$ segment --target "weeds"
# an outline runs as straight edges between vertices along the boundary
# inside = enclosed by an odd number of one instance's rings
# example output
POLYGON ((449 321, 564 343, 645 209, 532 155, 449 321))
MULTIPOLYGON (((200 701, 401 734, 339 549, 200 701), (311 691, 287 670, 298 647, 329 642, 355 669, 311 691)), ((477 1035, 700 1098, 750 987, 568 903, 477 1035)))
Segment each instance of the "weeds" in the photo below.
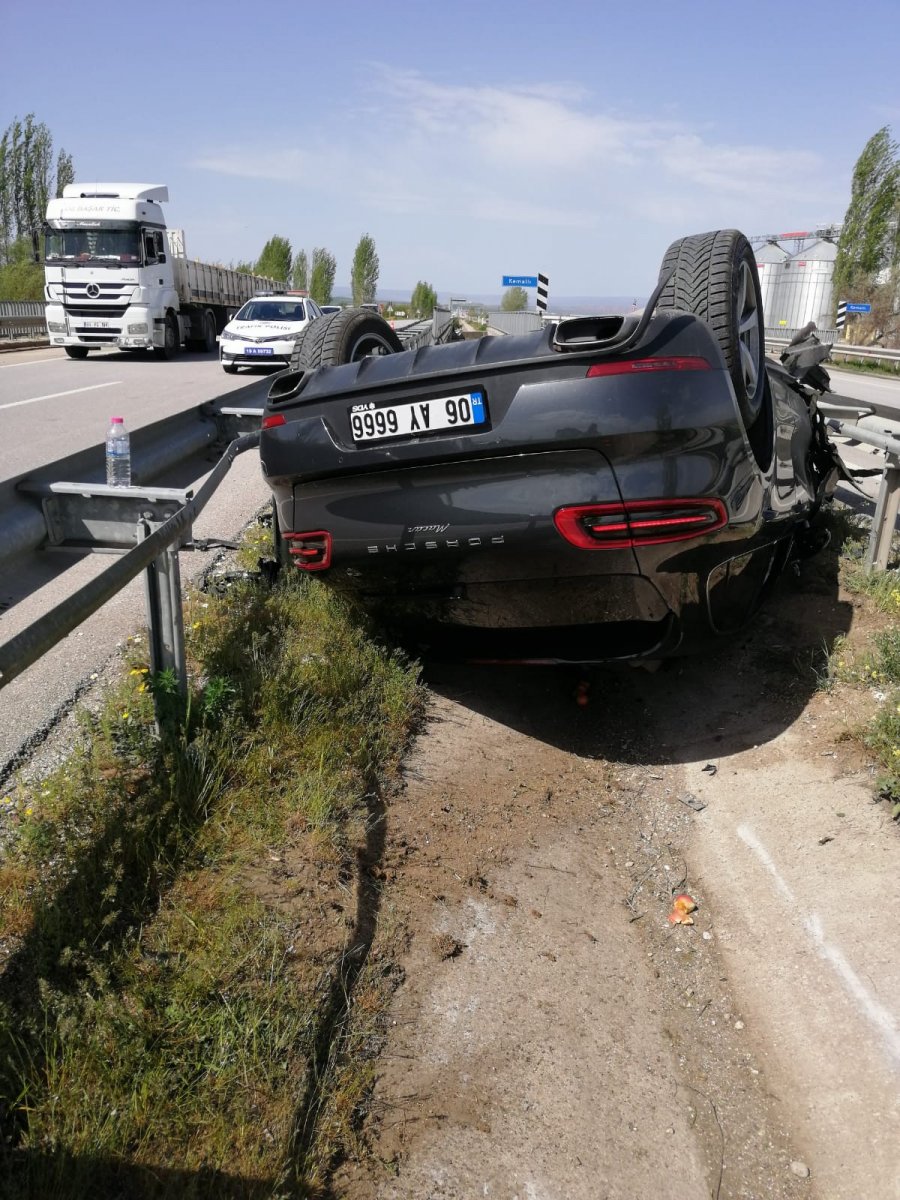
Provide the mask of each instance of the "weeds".
POLYGON ((365 952, 373 935, 378 901, 358 878, 359 864, 377 860, 385 818, 371 807, 407 744, 420 702, 415 667, 369 640, 342 604, 316 583, 291 578, 271 590, 241 582, 219 599, 191 598, 188 637, 193 681, 185 696, 172 675, 150 676, 134 647, 124 680, 95 718, 83 717, 84 742, 61 771, 36 785, 21 785, 8 817, 15 827, 0 868, 0 942, 6 954, 0 977, 0 1167, 6 1197, 312 1195, 336 1151, 349 1142, 354 1108, 366 1088, 371 1067, 345 1051, 354 1026, 347 1000, 358 984, 370 996, 365 952), (315 1094, 321 1123, 298 1109, 298 1098, 315 1094), (345 1104, 334 1102, 323 1071, 337 1079, 345 1104), (298 1124, 308 1130, 299 1155, 298 1124))
MULTIPOLYGON (((820 671, 820 686, 830 688, 840 683, 873 689, 880 701, 878 709, 868 728, 859 732, 859 737, 883 768, 877 784, 880 794, 893 802, 893 816, 900 819, 900 628, 892 623, 874 634, 864 648, 854 650, 845 636, 836 639, 820 671)), ((841 580, 848 592, 866 597, 876 610, 891 617, 900 616, 900 573, 896 570, 869 570, 864 561, 868 532, 863 522, 845 509, 836 508, 830 517, 833 538, 841 548, 841 580)))

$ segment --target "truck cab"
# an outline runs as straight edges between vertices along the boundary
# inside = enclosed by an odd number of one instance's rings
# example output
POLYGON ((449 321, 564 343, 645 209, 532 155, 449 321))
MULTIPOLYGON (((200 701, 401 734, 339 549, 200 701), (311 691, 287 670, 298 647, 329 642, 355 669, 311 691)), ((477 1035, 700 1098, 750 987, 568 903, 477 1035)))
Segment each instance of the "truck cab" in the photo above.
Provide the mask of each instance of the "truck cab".
POLYGON ((89 185, 73 184, 65 186, 62 197, 49 201, 45 231, 45 281, 46 317, 51 345, 63 345, 70 357, 85 358, 89 350, 116 346, 123 349, 166 348, 166 313, 179 311, 161 204, 168 200, 168 188, 162 185, 113 183, 89 185))
POLYGON ((85 358, 91 349, 152 350, 160 357, 171 358, 183 346, 209 353, 216 352, 217 336, 237 309, 258 290, 285 291, 285 283, 186 258, 183 231, 167 229, 162 207, 168 200, 168 187, 159 184, 97 183, 88 185, 75 183, 65 186, 62 197, 49 201, 45 225, 45 292, 48 333, 51 345, 62 346, 71 358, 85 358))

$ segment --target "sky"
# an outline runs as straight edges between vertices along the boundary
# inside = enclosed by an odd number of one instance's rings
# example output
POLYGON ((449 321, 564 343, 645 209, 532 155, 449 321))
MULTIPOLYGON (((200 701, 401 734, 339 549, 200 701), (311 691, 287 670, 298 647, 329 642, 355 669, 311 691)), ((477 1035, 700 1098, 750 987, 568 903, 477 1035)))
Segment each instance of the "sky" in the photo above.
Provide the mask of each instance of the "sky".
POLYGON ((255 0, 161 0, 146 4, 45 1, 37 8, 11 2, 3 15, 0 54, 0 129, 31 112, 73 158, 77 180, 163 183, 169 186, 168 224, 185 230, 188 256, 227 264, 255 260, 273 234, 289 238, 294 251, 324 246, 337 258, 336 294, 347 290, 354 250, 363 233, 373 237, 380 262, 379 289, 407 293, 422 279, 444 298, 501 297, 503 275, 548 274, 553 297, 648 296, 668 244, 684 235, 729 226, 754 236, 841 222, 848 203, 853 167, 868 138, 886 124, 900 141, 900 6, 896 0, 730 3, 726 0, 627 3, 517 0, 421 0, 417 5, 381 0, 255 0))

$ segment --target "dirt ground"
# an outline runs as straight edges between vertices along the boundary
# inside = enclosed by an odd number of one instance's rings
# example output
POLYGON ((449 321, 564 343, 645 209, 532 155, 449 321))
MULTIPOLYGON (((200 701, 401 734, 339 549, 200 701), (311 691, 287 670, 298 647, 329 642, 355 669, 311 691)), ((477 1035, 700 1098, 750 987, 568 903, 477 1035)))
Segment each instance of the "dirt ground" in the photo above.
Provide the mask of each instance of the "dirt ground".
POLYGON ((817 688, 814 666, 836 634, 865 638, 869 619, 836 585, 827 561, 784 580, 754 629, 710 659, 678 661, 657 672, 431 667, 431 713, 387 813, 381 922, 405 930, 407 948, 359 1159, 341 1166, 332 1193, 348 1200, 491 1197, 503 1200, 686 1200, 694 1197, 898 1200, 900 1193, 900 939, 896 916, 900 839, 887 805, 874 799, 873 772, 851 734, 883 698, 873 691, 817 688), (697 903, 692 925, 669 922, 673 898, 685 892, 697 903))

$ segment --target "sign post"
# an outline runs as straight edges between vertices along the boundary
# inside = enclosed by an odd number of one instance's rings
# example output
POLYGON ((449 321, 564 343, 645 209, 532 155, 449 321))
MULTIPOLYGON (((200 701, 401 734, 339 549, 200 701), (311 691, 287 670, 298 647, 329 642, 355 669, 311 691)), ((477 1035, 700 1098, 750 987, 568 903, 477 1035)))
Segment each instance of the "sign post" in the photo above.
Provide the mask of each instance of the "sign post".
POLYGON ((536 309, 542 316, 546 313, 549 289, 549 278, 544 274, 540 273, 536 275, 502 275, 502 287, 507 287, 536 288, 536 309))

